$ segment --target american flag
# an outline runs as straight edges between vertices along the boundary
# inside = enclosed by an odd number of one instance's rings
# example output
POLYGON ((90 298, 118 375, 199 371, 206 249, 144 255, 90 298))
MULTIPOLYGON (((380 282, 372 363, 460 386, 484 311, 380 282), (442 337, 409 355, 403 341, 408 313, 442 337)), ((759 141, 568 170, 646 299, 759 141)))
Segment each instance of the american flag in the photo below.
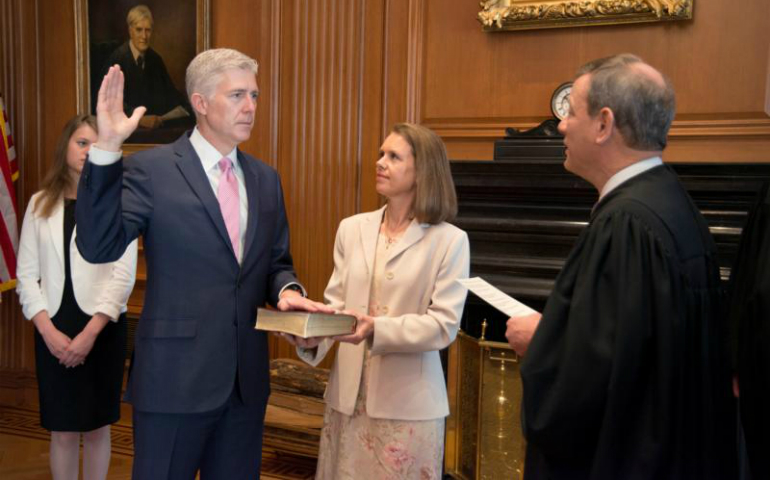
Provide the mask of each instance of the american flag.
POLYGON ((15 191, 13 182, 19 177, 18 166, 10 126, 3 102, 0 96, 0 293, 16 287, 16 253, 18 246, 18 228, 15 191))

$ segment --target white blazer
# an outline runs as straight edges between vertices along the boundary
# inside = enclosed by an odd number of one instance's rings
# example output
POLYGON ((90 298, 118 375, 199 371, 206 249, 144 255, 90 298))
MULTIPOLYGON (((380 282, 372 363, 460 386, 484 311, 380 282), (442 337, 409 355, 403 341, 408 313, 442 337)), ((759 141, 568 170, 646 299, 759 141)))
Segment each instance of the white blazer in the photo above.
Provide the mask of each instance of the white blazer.
MULTIPOLYGON (((52 318, 60 308, 64 286, 64 240, 63 236, 64 202, 60 199, 49 218, 39 217, 34 210, 42 192, 37 192, 31 199, 25 214, 21 232, 17 265, 17 289, 24 316, 28 319, 45 309, 52 318)), ((126 311, 126 305, 135 282, 137 258, 137 241, 132 242, 117 262, 102 264, 92 264, 85 261, 80 255, 75 243, 76 229, 69 245, 72 284, 76 301, 82 311, 91 316, 100 311, 116 322, 120 314, 126 311)))
MULTIPOLYGON (((466 289, 454 280, 468 277, 470 258, 468 237, 465 232, 445 222, 437 225, 420 224, 413 220, 400 240, 388 254, 381 286, 381 304, 387 308, 387 316, 374 317, 374 334, 370 345, 371 359, 365 412, 372 418, 408 420, 426 420, 446 417, 449 413, 444 375, 438 351, 448 346, 456 337, 467 293, 466 289)), ((377 240, 384 209, 353 216, 342 221, 337 232, 334 255, 334 271, 325 291, 326 302, 335 309, 367 313, 377 240)), ((358 345, 340 343, 325 394, 328 405, 349 416, 353 413, 360 385, 365 347, 363 342, 358 345)), ((334 343, 327 339, 314 350, 297 349, 299 356, 312 365, 318 365, 334 343)))

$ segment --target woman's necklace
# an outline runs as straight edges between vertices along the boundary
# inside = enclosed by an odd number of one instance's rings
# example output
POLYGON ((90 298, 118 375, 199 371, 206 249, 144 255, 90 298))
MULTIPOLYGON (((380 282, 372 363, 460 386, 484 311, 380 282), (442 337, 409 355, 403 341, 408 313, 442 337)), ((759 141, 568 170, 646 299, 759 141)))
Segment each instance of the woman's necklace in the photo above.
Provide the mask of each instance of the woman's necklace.
POLYGON ((387 234, 384 234, 385 238, 385 248, 386 250, 390 248, 391 246, 397 242, 399 238, 397 237, 391 237, 387 234))
POLYGON ((385 249, 389 249, 393 245, 398 242, 403 234, 410 224, 412 219, 408 218, 406 222, 401 226, 397 229, 391 229, 388 225, 388 223, 386 219, 386 215, 383 215, 383 219, 381 231, 385 238, 385 249))

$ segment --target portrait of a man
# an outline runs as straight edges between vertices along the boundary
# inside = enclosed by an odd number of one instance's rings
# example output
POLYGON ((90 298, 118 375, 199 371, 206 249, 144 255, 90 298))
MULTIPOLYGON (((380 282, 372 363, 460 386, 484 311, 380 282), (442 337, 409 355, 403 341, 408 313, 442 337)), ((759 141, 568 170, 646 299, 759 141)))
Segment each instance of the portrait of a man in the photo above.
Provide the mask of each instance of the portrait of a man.
POLYGON ((91 110, 95 108, 98 85, 110 66, 118 64, 125 75, 124 110, 129 116, 136 107, 143 106, 148 109, 136 132, 128 139, 127 143, 153 144, 170 142, 176 139, 181 133, 194 125, 194 118, 185 93, 184 76, 184 67, 196 53, 196 10, 195 0, 184 2, 148 2, 141 4, 123 1, 117 10, 114 3, 102 0, 89 2, 89 26, 91 42, 91 110), (186 36, 188 42, 179 41, 186 36))

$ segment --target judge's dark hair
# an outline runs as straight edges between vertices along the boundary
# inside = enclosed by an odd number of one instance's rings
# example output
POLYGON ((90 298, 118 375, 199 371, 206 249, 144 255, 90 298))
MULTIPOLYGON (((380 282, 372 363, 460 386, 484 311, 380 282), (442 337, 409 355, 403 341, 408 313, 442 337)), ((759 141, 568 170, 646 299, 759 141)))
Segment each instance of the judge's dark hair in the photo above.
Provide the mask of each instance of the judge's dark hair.
POLYGON ((41 194, 36 203, 35 212, 38 216, 45 218, 50 217, 56 204, 62 197, 65 191, 77 185, 72 185, 73 181, 69 172, 69 167, 67 163, 67 157, 69 142, 74 133, 83 125, 88 125, 97 133, 97 125, 95 117, 87 114, 81 114, 70 119, 64 127, 58 139, 55 147, 53 164, 41 183, 41 194))
POLYGON ((457 200, 449 163, 444 143, 436 133, 424 126, 408 123, 400 123, 393 126, 392 132, 402 137, 411 147, 415 164, 415 198, 412 212, 419 223, 437 224, 453 220, 457 213, 457 200))
POLYGON ((663 75, 663 85, 634 67, 644 63, 641 58, 631 54, 622 54, 591 61, 578 70, 577 77, 590 74, 590 84, 587 97, 588 113, 593 117, 603 108, 607 107, 613 112, 615 123, 628 147, 638 150, 663 150, 667 144, 667 135, 675 114, 675 95, 670 81, 663 75))

